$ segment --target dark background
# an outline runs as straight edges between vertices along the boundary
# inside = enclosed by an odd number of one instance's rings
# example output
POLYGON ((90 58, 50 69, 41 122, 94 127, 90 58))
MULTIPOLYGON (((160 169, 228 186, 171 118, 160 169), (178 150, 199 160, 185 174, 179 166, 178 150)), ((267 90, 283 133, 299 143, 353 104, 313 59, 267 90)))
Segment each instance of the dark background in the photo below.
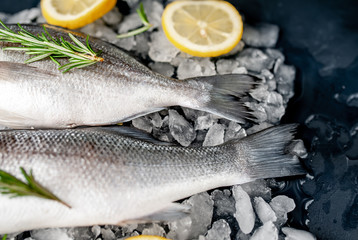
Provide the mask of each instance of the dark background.
MULTIPOLYGON (((284 53, 286 57, 286 63, 293 65, 297 68, 297 75, 295 87, 296 94, 289 104, 287 112, 282 121, 301 123, 302 128, 300 133, 310 153, 304 164, 314 179, 308 180, 302 185, 302 179, 288 182, 288 186, 297 186, 288 188, 287 193, 295 198, 298 209, 292 216, 290 226, 309 229, 320 239, 358 239, 358 132, 358 101, 353 107, 346 104, 347 97, 354 93, 358 93, 358 0, 230 0, 238 9, 248 23, 268 22, 276 24, 281 28, 278 46, 284 53), (315 199, 306 212, 303 208, 308 199, 315 199), (310 221, 307 228, 304 223, 306 218, 310 221)), ((39 1, 33 0, 1 0, 0 11, 13 13, 25 8, 29 8, 37 5, 39 1)))

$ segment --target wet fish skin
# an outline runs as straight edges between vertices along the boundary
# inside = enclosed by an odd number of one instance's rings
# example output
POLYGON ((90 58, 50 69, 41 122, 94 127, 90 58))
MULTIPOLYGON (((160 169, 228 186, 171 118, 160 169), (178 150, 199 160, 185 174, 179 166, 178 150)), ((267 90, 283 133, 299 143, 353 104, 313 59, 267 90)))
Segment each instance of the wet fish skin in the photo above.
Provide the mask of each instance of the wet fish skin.
MULTIPOLYGON (((65 128, 83 125, 105 125, 127 121, 138 116, 157 111, 169 106, 177 105, 210 112, 238 122, 243 122, 247 119, 252 118, 248 110, 240 100, 242 96, 255 86, 255 79, 247 75, 231 75, 197 78, 181 81, 161 75, 152 71, 113 45, 95 38, 90 38, 90 44, 95 51, 102 51, 100 56, 104 58, 103 62, 81 69, 76 69, 64 74, 57 69, 57 65, 50 60, 44 60, 27 65, 23 63, 30 57, 23 52, 0 50, 0 124, 14 128, 65 128)), ((55 37, 66 36, 69 31, 51 26, 47 26, 48 31, 55 37)), ((42 26, 24 25, 25 29, 34 34, 38 34, 43 31, 42 26)), ((84 42, 84 35, 79 33, 73 33, 84 42)), ((8 26, 17 32, 18 28, 16 25, 8 26)), ((0 47, 7 47, 9 43, 0 43, 0 47)))
POLYGON ((23 166, 26 171, 32 170, 36 180, 69 205, 71 209, 55 201, 31 197, 10 198, 0 194, 0 234, 39 228, 81 226, 100 224, 116 224, 139 219, 144 219, 148 216, 173 207, 173 202, 197 193, 220 187, 243 183, 261 178, 276 177, 303 174, 304 172, 295 156, 285 150, 292 141, 296 125, 284 125, 268 129, 240 140, 232 141, 219 146, 196 148, 163 145, 135 133, 123 132, 120 127, 114 128, 92 128, 53 130, 16 130, 0 131, 0 168, 22 179, 19 168, 23 166))

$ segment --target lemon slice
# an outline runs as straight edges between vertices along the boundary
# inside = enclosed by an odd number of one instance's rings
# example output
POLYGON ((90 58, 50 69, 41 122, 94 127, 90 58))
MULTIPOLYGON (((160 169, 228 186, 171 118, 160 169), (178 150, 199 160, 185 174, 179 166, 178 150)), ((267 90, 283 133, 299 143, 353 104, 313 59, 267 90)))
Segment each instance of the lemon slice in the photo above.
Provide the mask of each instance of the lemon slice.
POLYGON ((41 7, 42 13, 47 22, 51 24, 60 26, 71 29, 82 27, 94 21, 102 16, 112 9, 116 5, 116 0, 41 0, 41 7))
POLYGON ((125 239, 127 240, 169 240, 169 239, 162 237, 150 235, 138 235, 140 236, 136 236, 125 239))
POLYGON ((241 38, 243 30, 243 25, 241 17, 237 10, 229 3, 225 1, 176 1, 167 5, 162 16, 162 23, 163 29, 169 41, 182 51, 194 56, 205 57, 215 57, 227 53, 237 45, 241 38))

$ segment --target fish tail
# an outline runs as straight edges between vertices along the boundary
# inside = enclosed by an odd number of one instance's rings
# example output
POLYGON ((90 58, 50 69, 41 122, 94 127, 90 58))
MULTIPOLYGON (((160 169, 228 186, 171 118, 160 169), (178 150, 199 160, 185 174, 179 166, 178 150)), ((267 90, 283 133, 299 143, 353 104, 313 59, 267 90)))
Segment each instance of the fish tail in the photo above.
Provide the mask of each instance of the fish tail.
POLYGON ((247 168, 249 177, 253 179, 278 177, 299 175, 307 173, 306 172, 301 165, 299 159, 295 153, 291 150, 290 146, 292 146, 297 126, 297 124, 287 124, 269 128, 251 135, 243 139, 242 140, 249 150, 246 157, 248 166, 247 168))
POLYGON ((255 121, 256 119, 250 110, 245 104, 243 97, 246 95, 259 84, 253 76, 246 75, 242 74, 229 74, 225 75, 219 75, 195 78, 191 80, 202 81, 210 84, 209 93, 209 100, 199 110, 206 111, 217 115, 236 122, 243 123, 247 120, 251 121, 255 121))

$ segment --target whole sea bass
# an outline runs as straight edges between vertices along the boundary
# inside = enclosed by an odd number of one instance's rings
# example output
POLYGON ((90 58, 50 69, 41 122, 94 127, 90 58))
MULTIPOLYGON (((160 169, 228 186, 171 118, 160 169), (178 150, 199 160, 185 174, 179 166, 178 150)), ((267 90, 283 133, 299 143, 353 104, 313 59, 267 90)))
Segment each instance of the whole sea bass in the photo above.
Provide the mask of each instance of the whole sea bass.
MULTIPOLYGON (((44 60, 28 64, 23 63, 30 57, 21 51, 5 51, 0 49, 0 124, 13 128, 65 128, 83 125, 107 125, 127 121, 139 116, 154 112, 169 106, 177 105, 209 112, 237 122, 241 122, 252 117, 240 98, 255 86, 254 78, 246 75, 227 75, 195 78, 182 81, 167 77, 152 71, 113 45, 95 38, 90 38, 90 44, 95 51, 102 51, 101 56, 105 61, 82 69, 76 69, 64 74, 58 70, 58 66, 50 60, 44 60)), ((46 26, 49 33, 57 38, 61 36, 68 40, 68 31, 51 26, 46 26)), ((24 28, 35 35, 43 32, 42 26, 24 25, 24 28)), ((85 35, 74 33, 82 42, 85 42, 85 35)), ((14 25, 8 25, 12 30, 19 31, 18 27, 14 25)), ((8 43, 0 43, 0 48, 10 45, 8 43)))
POLYGON ((8 130, 0 131, 0 165, 2 170, 21 178, 19 168, 23 167, 28 173, 31 169, 35 179, 57 196, 73 208, 69 208, 59 202, 33 197, 21 197, 11 198, 5 195, 0 195, 0 234, 39 228, 54 227, 82 226, 98 224, 122 224, 129 221, 148 220, 152 219, 165 220, 168 215, 175 216, 188 209, 173 202, 203 191, 219 187, 240 184, 262 178, 276 177, 303 174, 298 158, 290 150, 296 125, 283 125, 264 130, 240 140, 236 140, 214 147, 188 148, 163 144, 131 129, 119 127, 52 130, 8 130))

